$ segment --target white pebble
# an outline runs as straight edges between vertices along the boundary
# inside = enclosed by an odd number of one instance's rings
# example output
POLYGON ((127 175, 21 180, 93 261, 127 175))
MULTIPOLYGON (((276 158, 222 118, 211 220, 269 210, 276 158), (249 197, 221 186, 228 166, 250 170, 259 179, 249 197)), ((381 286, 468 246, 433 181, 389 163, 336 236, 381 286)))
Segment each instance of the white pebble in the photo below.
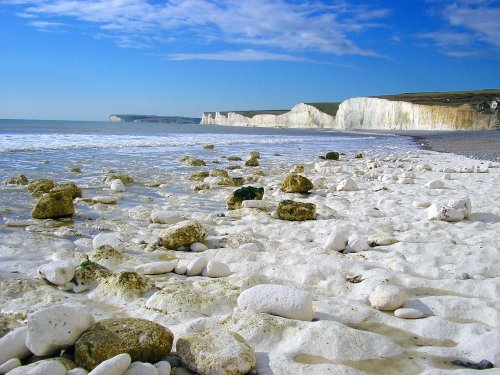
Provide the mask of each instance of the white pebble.
POLYGON ((21 362, 20 359, 16 358, 11 358, 13 359, 8 360, 1 365, 0 366, 0 374, 5 374, 10 371, 16 368, 21 366, 21 362))
POLYGON ((379 284, 375 289, 369 296, 369 300, 372 307, 379 310, 395 310, 404 305, 406 300, 406 296, 403 290, 395 286, 391 285, 379 284))
POLYGON ((225 277, 230 275, 231 274, 230 267, 226 264, 221 262, 213 261, 209 261, 206 266, 203 270, 202 275, 214 278, 225 277))
POLYGON ((18 358, 22 359, 28 356, 30 352, 26 346, 27 327, 20 327, 10 332, 6 335, 0 338, 0 364, 3 364, 9 360, 14 358, 18 358))
POLYGON ((190 250, 193 252, 202 252, 208 250, 208 248, 205 244, 198 242, 196 242, 190 245, 190 250))
POLYGON ((174 211, 167 211, 164 209, 154 209, 151 214, 150 217, 153 223, 166 224, 175 224, 188 219, 185 216, 178 212, 174 211))
POLYGON ((175 268, 174 271, 176 274, 183 275, 186 273, 187 269, 187 264, 183 262, 179 262, 175 268))
POLYGON ((435 181, 431 181, 425 184, 425 187, 431 189, 440 189, 444 187, 444 182, 440 180, 433 180, 435 181))
POLYGON ((126 189, 124 184, 120 179, 116 179, 112 181, 110 187, 111 189, 117 192, 124 192, 126 189))
POLYGON ((192 260, 192 261, 188 263, 186 272, 188 276, 193 276, 200 275, 207 264, 208 263, 208 259, 204 257, 199 257, 192 260))
POLYGON ((158 371, 156 367, 150 363, 146 363, 137 361, 132 363, 127 370, 124 375, 158 375, 158 371))
POLYGON ((60 362, 56 360, 47 360, 49 361, 44 361, 37 365, 33 368, 26 372, 26 375, 66 375, 67 370, 65 366, 60 362))
POLYGON ((165 361, 161 361, 157 363, 156 362, 155 366, 158 372, 158 375, 170 375, 171 371, 171 366, 169 362, 165 361))
POLYGON ((67 375, 88 375, 89 372, 86 369, 82 368, 78 367, 80 368, 77 368, 70 370, 65 374, 67 375))
POLYGON ((38 273, 44 278, 51 283, 57 285, 64 285, 73 279, 75 272, 75 266, 73 262, 68 260, 64 261, 56 261, 43 265, 38 268, 38 273))
POLYGON ((238 298, 237 302, 239 307, 244 310, 251 310, 258 312, 266 313, 292 319, 311 321, 314 316, 312 304, 312 298, 308 293, 290 286, 277 285, 271 284, 260 284, 243 291, 238 298))
POLYGON ((395 309, 394 314, 395 316, 404 319, 418 319, 423 317, 424 315, 422 311, 416 309, 410 308, 400 308, 396 310, 395 309))
POLYGON ((160 261, 158 262, 153 262, 140 265, 135 267, 134 271, 141 274, 147 275, 151 275, 162 274, 170 272, 174 270, 178 262, 172 261, 160 261))
POLYGON ((131 358, 129 354, 123 353, 109 359, 101 363, 90 372, 89 375, 123 375, 130 365, 131 363, 131 358))
POLYGON ((337 191, 354 191, 358 190, 358 187, 355 181, 351 178, 347 178, 347 179, 341 181, 337 186, 337 191))
POLYGON ((28 332, 26 340, 26 346, 36 355, 40 356, 54 354, 59 350, 74 345, 77 340, 85 330, 89 328, 95 321, 93 315, 83 310, 68 306, 62 305, 57 305, 33 312, 28 318, 28 332))

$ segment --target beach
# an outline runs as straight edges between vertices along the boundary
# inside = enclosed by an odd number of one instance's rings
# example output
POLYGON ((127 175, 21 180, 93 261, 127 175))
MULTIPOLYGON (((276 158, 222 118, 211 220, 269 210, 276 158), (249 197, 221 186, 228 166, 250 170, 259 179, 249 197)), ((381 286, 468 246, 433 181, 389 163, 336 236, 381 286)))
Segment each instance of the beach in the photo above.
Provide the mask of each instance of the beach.
MULTIPOLYGON (((481 373, 498 375, 500 360, 500 241, 500 204, 498 149, 499 132, 465 133, 398 133, 394 135, 345 134, 338 138, 331 134, 271 132, 267 134, 240 133, 225 135, 209 128, 203 133, 188 136, 166 132, 147 139, 142 128, 119 130, 129 134, 101 134, 98 140, 82 131, 78 137, 58 131, 47 132, 46 145, 22 145, 29 135, 4 132, 6 142, 17 146, 0 154, 3 180, 24 173, 30 181, 47 178, 59 183, 73 181, 82 189, 82 196, 73 198, 74 213, 65 218, 32 219, 30 213, 39 198, 30 195, 25 185, 5 184, 0 189, 2 221, 0 227, 0 346, 7 335, 35 323, 37 311, 64 306, 90 314, 86 328, 103 319, 138 318, 157 323, 173 333, 172 349, 161 358, 169 363, 172 374, 189 374, 188 369, 202 368, 204 360, 183 354, 183 343, 197 333, 222 338, 205 351, 217 359, 227 352, 226 332, 237 333, 250 349, 236 367, 247 370, 220 373, 287 374, 473 374, 486 364, 481 373), (107 269, 103 276, 84 283, 77 275, 89 261, 107 269), (231 202, 235 209, 228 209, 228 200, 237 189, 250 186, 262 190, 240 193, 231 202), (175 231, 186 227, 189 234, 187 243, 176 242, 175 231), (300 209, 285 211, 283 200, 303 204, 300 209), (305 177, 308 181, 290 182, 284 183, 290 174, 305 177)), ((75 342, 65 344, 67 360, 74 362, 75 342)), ((27 327, 34 342, 42 341, 40 332, 27 327)), ((66 322, 82 321, 80 313, 72 312, 66 322)), ((23 351, 22 365, 30 363, 31 352, 23 351)), ((36 322, 50 331, 50 321, 36 322)))

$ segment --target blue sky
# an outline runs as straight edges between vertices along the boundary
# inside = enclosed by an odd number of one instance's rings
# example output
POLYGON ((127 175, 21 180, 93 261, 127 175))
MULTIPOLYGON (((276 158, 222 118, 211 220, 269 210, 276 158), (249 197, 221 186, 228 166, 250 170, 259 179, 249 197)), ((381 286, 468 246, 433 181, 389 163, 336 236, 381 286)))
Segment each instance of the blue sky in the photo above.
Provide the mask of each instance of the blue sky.
POLYGON ((111 113, 125 113, 200 116, 202 111, 258 109, 287 109, 300 102, 339 101, 352 97, 406 92, 468 90, 500 87, 500 0, 332 0, 328 1, 258 0, 0 0, 0 118, 66 119, 103 120, 111 113))

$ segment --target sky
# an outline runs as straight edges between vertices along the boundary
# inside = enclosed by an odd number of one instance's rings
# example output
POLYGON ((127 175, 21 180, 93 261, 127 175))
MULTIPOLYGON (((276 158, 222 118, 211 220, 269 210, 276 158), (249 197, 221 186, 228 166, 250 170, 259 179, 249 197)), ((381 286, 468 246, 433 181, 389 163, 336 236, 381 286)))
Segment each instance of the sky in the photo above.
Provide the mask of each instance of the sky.
POLYGON ((129 114, 174 115, 200 117, 203 111, 274 109, 289 109, 298 103, 340 101, 353 97, 428 91, 457 91, 500 88, 500 0, 222 0, 0 0, 0 118, 86 120, 106 120, 111 113, 129 114))

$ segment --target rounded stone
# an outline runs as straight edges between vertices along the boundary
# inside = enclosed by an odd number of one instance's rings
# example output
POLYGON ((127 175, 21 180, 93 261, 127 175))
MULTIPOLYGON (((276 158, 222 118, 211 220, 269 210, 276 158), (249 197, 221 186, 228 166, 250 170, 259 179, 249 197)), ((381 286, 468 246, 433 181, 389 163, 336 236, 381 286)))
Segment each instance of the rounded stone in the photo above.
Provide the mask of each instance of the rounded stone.
POLYGON ((281 186, 281 191, 288 193, 307 193, 313 188, 313 184, 310 180, 303 176, 296 174, 291 174, 286 176, 281 186))
POLYGON ((255 366, 256 360, 254 351, 248 342, 239 335, 235 333, 223 330, 218 331, 208 330, 206 331, 192 334, 179 338, 176 344, 176 350, 185 367, 202 375, 242 375, 246 374, 255 366))
POLYGON ((78 365, 90 370, 92 370, 102 362, 122 353, 129 353, 132 361, 139 361, 143 362, 156 363, 164 356, 170 353, 173 341, 173 335, 170 330, 156 323, 147 320, 134 318, 124 318, 122 319, 105 319, 95 324, 82 335, 75 345, 75 360, 78 365))
POLYGON ((406 300, 406 296, 403 290, 398 287, 391 285, 387 285, 381 284, 376 287, 374 291, 370 295, 369 300, 372 307, 379 310, 388 311, 392 311, 397 309, 404 305, 406 300))
POLYGON ((297 202, 290 200, 284 200, 279 203, 277 207, 277 214, 279 219, 291 221, 296 221, 315 220, 316 216, 316 206, 311 203, 307 203, 297 202))
POLYGON ((404 319, 418 319, 423 317, 424 313, 421 311, 417 309, 409 308, 400 308, 396 310, 395 309, 394 314, 395 316, 404 319))

